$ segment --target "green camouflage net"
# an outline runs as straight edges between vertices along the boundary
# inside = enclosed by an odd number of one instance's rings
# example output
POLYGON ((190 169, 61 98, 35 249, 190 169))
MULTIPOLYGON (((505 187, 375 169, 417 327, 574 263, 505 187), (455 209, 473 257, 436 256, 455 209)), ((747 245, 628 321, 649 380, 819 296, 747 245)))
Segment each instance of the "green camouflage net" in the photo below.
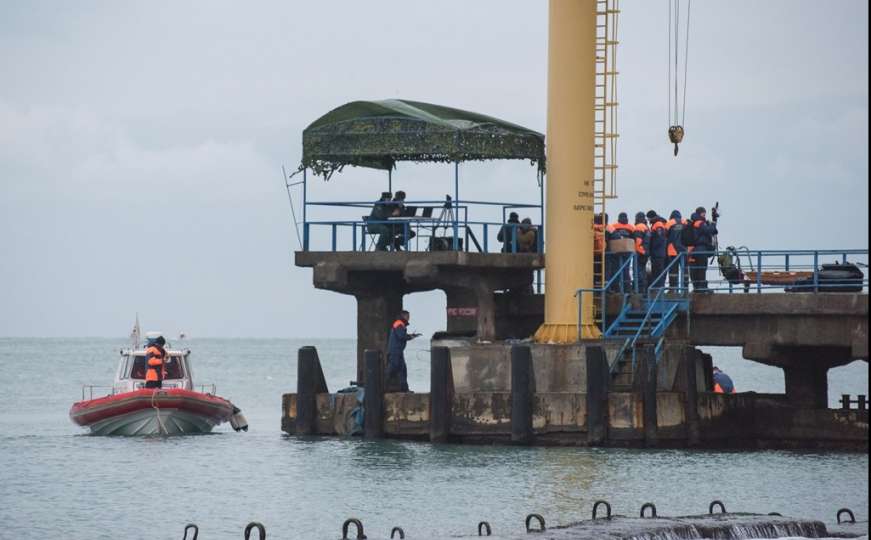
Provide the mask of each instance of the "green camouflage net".
POLYGON ((433 162, 456 162, 474 160, 507 159, 526 159, 544 171, 544 136, 534 131, 497 119, 475 113, 428 104, 396 100, 378 102, 353 102, 332 111, 311 124, 303 133, 303 156, 300 168, 308 168, 327 179, 335 172, 348 165, 388 170, 393 168, 397 161, 433 162))

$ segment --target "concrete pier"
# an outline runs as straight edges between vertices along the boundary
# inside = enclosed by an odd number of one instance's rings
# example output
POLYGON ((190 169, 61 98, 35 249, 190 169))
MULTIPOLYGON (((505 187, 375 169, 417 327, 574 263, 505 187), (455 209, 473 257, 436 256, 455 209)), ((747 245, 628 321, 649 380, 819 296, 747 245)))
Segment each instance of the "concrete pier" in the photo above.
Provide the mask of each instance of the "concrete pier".
MULTIPOLYGON (((296 265, 312 268, 314 286, 356 296, 358 308, 356 380, 363 381, 378 372, 374 355, 366 369, 364 350, 377 351, 382 375, 389 327, 402 306, 404 294, 440 289, 447 295, 446 330, 433 337, 432 347, 448 346, 447 357, 434 354, 432 394, 384 393, 380 427, 368 430, 369 435, 439 441, 494 442, 553 445, 579 445, 827 448, 868 449, 868 410, 828 410, 827 370, 859 359, 868 361, 868 294, 863 293, 690 294, 688 307, 669 327, 662 354, 654 354, 652 342, 640 341, 634 350, 617 359, 625 337, 566 345, 529 344, 529 364, 511 354, 510 338, 528 338, 543 321, 544 297, 531 293, 535 271, 544 267, 544 256, 536 254, 487 254, 447 251, 442 252, 297 252, 296 265), (712 359, 698 348, 709 346, 741 347, 744 358, 784 369, 786 394, 712 394, 712 359)), ((355 405, 340 397, 326 395, 317 397, 319 434, 342 434, 343 417, 355 405)), ((297 421, 297 394, 287 394, 283 406, 283 424, 289 434, 313 423, 309 418, 297 421)), ((639 304, 642 298, 611 295, 606 300, 606 312, 613 321, 626 301, 639 304)), ((307 415, 312 402, 311 389, 300 389, 301 412, 307 415)))
POLYGON ((530 318, 515 309, 530 300, 521 297, 532 287, 535 270, 544 268, 543 256, 535 254, 486 254, 452 251, 432 252, 296 252, 296 266, 313 268, 313 283, 315 287, 354 296, 357 301, 357 380, 362 380, 364 375, 363 351, 367 349, 386 351, 388 330, 401 309, 403 296, 415 292, 442 290, 446 294, 448 311, 447 332, 452 335, 474 336, 481 341, 530 336, 542 320, 534 316, 530 318))

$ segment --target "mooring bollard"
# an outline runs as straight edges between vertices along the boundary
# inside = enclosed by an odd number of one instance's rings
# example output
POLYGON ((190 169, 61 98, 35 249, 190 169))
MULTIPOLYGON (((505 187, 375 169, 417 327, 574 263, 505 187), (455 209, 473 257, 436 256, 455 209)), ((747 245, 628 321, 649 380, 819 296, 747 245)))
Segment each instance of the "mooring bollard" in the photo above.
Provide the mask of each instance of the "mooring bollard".
POLYGON ((532 419, 533 397, 533 373, 531 353, 530 347, 516 345, 511 347, 511 441, 520 444, 530 444, 533 438, 532 419))
POLYGON ((265 540, 266 536, 266 532, 265 528, 261 523, 257 522, 251 522, 245 527, 244 532, 244 540, 251 540, 251 532, 255 529, 257 529, 259 537, 259 540, 265 540))
POLYGON ((611 506, 608 502, 603 500, 599 500, 594 503, 592 513, 592 519, 594 520, 598 519, 598 508, 603 505, 605 506, 607 513, 605 519, 612 519, 612 511, 611 506))
POLYGON ((587 346, 585 350, 587 373, 587 442, 591 445, 601 445, 607 440, 607 423, 609 376, 609 370, 605 353, 602 347, 596 346, 587 346))
POLYGON ((546 531, 545 521, 543 517, 539 514, 532 513, 528 515, 525 520, 526 532, 529 533, 542 533, 546 531), (539 529, 532 529, 532 523, 533 519, 537 521, 539 525, 539 529))
POLYGON ((364 402, 365 415, 364 420, 364 434, 366 439, 378 439, 383 438, 383 422, 384 400, 383 373, 380 350, 364 350, 365 372, 364 389, 365 387, 364 402))
POLYGON ((297 380, 297 413, 295 429, 297 435, 311 435, 317 433, 317 395, 328 391, 316 348, 311 346, 306 346, 299 349, 298 353, 297 380))
POLYGON ((353 518, 349 518, 343 523, 342 530, 342 540, 347 540, 350 538, 348 536, 349 528, 351 524, 355 525, 357 533, 355 538, 359 540, 364 539, 368 539, 364 533, 363 524, 359 519, 353 518))
POLYGON ((855 515, 850 509, 846 508, 841 508, 843 509, 838 510, 836 518, 838 524, 847 523, 855 524, 856 522, 855 515), (849 517, 849 521, 844 519, 842 522, 841 516, 846 513, 849 517))
POLYGON ((648 517, 654 518, 658 517, 656 506, 652 503, 646 503, 642 505, 640 512, 640 518, 646 518, 645 511, 649 509, 651 511, 651 515, 648 517))
POLYGON ((720 513, 724 514, 727 513, 725 506, 723 502, 719 500, 715 500, 710 503, 709 508, 709 514, 713 515, 715 506, 719 506, 721 511, 720 513))
POLYGON ((400 527, 395 527, 391 530, 390 539, 393 540, 396 536, 398 533, 398 538, 401 540, 405 538, 405 535, 404 530, 400 527))
POLYGON ((183 540, 188 540, 188 531, 191 530, 193 531, 192 535, 191 540, 197 540, 198 536, 198 526, 192 523, 185 525, 184 531, 183 540))
POLYGON ((485 521, 481 521, 478 525, 478 536, 491 536, 492 532, 491 527, 489 523, 485 521), (482 533, 486 530, 486 535, 482 533))
POLYGON ((452 376, 450 350, 446 347, 431 347, 431 380, 430 403, 430 441, 439 443, 446 442, 449 437, 451 418, 451 405, 453 381, 452 376))

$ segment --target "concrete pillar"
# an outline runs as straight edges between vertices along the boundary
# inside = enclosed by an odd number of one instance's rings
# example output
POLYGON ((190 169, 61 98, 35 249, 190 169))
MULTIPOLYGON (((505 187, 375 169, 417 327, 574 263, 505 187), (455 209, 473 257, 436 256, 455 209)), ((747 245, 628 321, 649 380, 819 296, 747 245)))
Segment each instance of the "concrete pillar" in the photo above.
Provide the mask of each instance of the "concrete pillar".
POLYGON ((357 360, 356 381, 365 381, 365 368, 364 350, 381 351, 381 372, 385 375, 385 367, 388 339, 391 326, 402 309, 402 293, 394 290, 375 290, 355 295, 357 302, 357 360))
POLYGON ((364 382, 365 386, 364 405, 364 434, 366 439, 378 439, 383 438, 384 382, 384 375, 383 365, 381 359, 382 355, 380 351, 366 350, 364 353, 366 369, 364 382))
POLYGON ((606 442, 608 430, 608 397, 610 374, 606 355, 602 347, 596 346, 590 346, 585 349, 587 384, 586 392, 587 418, 587 441, 589 445, 600 445, 606 442))
POLYGON ((687 439, 689 445, 694 446, 700 444, 700 420, 698 406, 698 386, 697 381, 698 353, 694 348, 688 346, 682 347, 681 358, 681 365, 685 378, 685 407, 687 427, 687 439))
POLYGON ((431 379, 430 402, 430 442, 447 442, 450 432, 452 409, 453 383, 450 352, 447 347, 432 347, 431 352, 431 379))
POLYGON ((531 352, 529 346, 514 345, 511 349, 511 441, 518 444, 530 444, 533 438, 532 417, 534 393, 533 370, 531 352))
POLYGON ((317 420, 318 416, 316 399, 318 394, 328 392, 324 376, 317 352, 315 347, 307 346, 299 349, 298 354, 297 379, 297 411, 295 433, 299 435, 310 435, 317 433, 317 420))
POLYGON ((495 312, 495 300, 494 293, 489 284, 483 279, 477 286, 475 291, 478 305, 477 332, 476 332, 478 340, 493 341, 496 337, 495 312))
POLYGON ((637 374, 642 395, 643 409, 643 428, 646 446, 651 447, 658 445, 657 388, 657 365, 653 345, 645 345, 638 348, 637 353, 638 370, 637 374))
POLYGON ((787 397, 792 405, 800 408, 823 409, 828 408, 828 386, 827 373, 829 366, 825 364, 816 363, 809 358, 807 362, 795 362, 791 365, 783 367, 785 376, 785 386, 787 397))

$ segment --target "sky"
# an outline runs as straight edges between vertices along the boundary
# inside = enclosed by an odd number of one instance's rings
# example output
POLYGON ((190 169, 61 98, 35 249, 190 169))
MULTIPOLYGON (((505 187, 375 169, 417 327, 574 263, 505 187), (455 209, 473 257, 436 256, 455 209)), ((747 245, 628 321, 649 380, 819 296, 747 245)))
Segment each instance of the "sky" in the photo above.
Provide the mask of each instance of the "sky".
MULTIPOLYGON (((393 0, 294 2, 56 2, 4 0, 0 6, 0 336, 125 336, 138 312, 144 328, 201 337, 354 337, 356 312, 353 298, 312 288, 310 270, 293 267, 293 251, 299 248, 280 168, 299 165, 302 130, 320 115, 348 101, 405 97, 484 113, 546 132, 547 3, 541 0, 443 0, 430 3, 393 0)), ((608 203, 612 211, 691 209, 721 202, 720 243, 770 249, 868 248, 868 3, 859 1, 751 0, 692 3, 684 144, 676 160, 667 139, 667 1, 625 0, 621 4, 619 67, 620 132, 618 200, 608 203)), ((461 167, 462 198, 537 201, 534 171, 527 163, 494 162, 461 167)), ((309 196, 317 200, 373 200, 385 186, 384 174, 350 168, 329 182, 312 181, 309 196)), ((413 199, 440 198, 452 190, 452 171, 446 166, 400 164, 393 182, 413 199)), ((444 294, 430 293, 406 297, 418 331, 430 333, 444 328, 444 294)))

